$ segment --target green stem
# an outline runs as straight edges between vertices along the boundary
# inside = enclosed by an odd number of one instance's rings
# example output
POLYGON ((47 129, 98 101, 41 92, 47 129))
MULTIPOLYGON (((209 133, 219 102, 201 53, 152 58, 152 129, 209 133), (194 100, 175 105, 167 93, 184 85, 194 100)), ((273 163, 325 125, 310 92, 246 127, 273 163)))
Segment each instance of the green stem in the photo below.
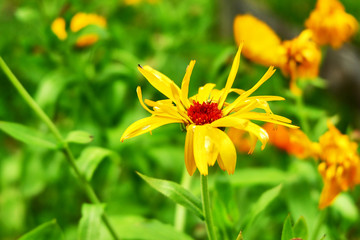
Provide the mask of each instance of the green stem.
MULTIPOLYGON (((91 186, 84 176, 80 171, 75 162, 75 159, 67 143, 63 138, 59 131, 55 125, 46 114, 34 100, 22 85, 6 64, 0 56, 0 66, 3 71, 8 78, 18 91, 25 101, 30 107, 38 116, 49 128, 56 138, 59 144, 62 148, 68 162, 74 171, 76 176, 81 182, 82 186, 91 202, 95 204, 101 203, 96 194, 91 186)), ((104 223, 108 229, 113 238, 117 240, 119 239, 105 214, 103 214, 102 217, 104 223)))
POLYGON ((313 234, 311 239, 312 239, 316 240, 318 236, 323 223, 325 218, 326 218, 327 212, 327 208, 326 208, 322 210, 321 209, 320 214, 317 219, 314 229, 313 234))
MULTIPOLYGON (((175 229, 181 232, 183 231, 185 226, 186 212, 186 208, 178 204, 177 203, 175 211, 174 224, 175 229)), ((184 166, 183 174, 181 182, 181 186, 187 189, 189 188, 191 181, 190 175, 188 173, 185 167, 184 166)))
POLYGON ((210 206, 209 192, 208 187, 208 183, 207 176, 200 174, 201 194, 203 209, 208 236, 208 239, 211 240, 216 240, 216 236, 214 227, 213 222, 210 206))

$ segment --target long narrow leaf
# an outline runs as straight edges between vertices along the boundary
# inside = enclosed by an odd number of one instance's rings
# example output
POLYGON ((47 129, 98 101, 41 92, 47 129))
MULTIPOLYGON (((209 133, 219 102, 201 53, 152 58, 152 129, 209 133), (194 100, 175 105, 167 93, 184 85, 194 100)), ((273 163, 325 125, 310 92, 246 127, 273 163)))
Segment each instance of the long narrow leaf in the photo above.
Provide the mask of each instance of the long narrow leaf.
POLYGON ((196 198, 192 193, 185 189, 180 185, 174 182, 170 181, 164 180, 148 177, 140 173, 136 173, 152 187, 177 203, 182 205, 202 219, 204 219, 202 209, 202 205, 200 199, 196 198))

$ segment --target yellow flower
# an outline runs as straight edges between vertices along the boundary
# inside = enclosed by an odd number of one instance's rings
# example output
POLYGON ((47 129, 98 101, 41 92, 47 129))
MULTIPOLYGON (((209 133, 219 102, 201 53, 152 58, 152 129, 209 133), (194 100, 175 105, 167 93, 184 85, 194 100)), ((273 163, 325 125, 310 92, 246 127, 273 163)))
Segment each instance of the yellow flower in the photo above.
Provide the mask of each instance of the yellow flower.
POLYGON ((317 158, 319 150, 319 146, 318 143, 313 142, 308 138, 306 134, 299 129, 291 129, 271 123, 267 123, 262 127, 269 133, 269 142, 276 147, 285 151, 289 154, 293 155, 301 159, 309 158, 310 157, 317 158))
POLYGON ((333 48, 337 48, 341 47, 344 42, 348 41, 351 36, 358 30, 358 23, 356 19, 351 15, 345 12, 345 8, 339 1, 335 0, 318 0, 315 10, 311 13, 305 24, 307 28, 311 30, 314 34, 314 41, 321 45, 330 44, 333 48))
POLYGON ((357 151, 358 146, 355 142, 351 142, 348 136, 341 134, 339 130, 329 122, 328 123, 329 130, 325 134, 321 136, 319 141, 321 150, 320 155, 320 162, 318 169, 324 182, 324 186, 320 197, 319 208, 324 208, 330 205, 339 193, 343 191, 347 191, 349 188, 353 188, 355 185, 360 183, 360 160, 357 151))
POLYGON ((294 127, 289 119, 272 113, 267 101, 285 100, 281 97, 273 96, 260 96, 250 97, 250 95, 271 77, 275 70, 271 66, 257 84, 247 91, 232 88, 239 66, 242 45, 241 44, 236 55, 228 78, 225 87, 221 90, 214 89, 215 84, 209 83, 200 88, 196 95, 188 98, 188 91, 190 76, 194 67, 195 61, 191 61, 187 69, 180 89, 174 82, 164 75, 148 66, 143 67, 139 66, 138 69, 147 80, 157 89, 169 99, 154 101, 147 100, 143 101, 140 87, 137 88, 137 92, 140 103, 152 116, 137 121, 128 127, 121 137, 121 141, 149 132, 163 125, 174 123, 180 123, 185 125, 187 131, 185 143, 185 163, 188 173, 192 176, 197 168, 202 175, 208 175, 208 166, 214 166, 216 159, 221 169, 225 170, 230 174, 234 173, 236 162, 236 152, 233 144, 225 132, 220 129, 226 127, 233 127, 247 131, 254 139, 259 139, 262 143, 262 148, 264 148, 268 139, 268 135, 266 131, 249 120, 258 120, 268 122, 272 122, 290 127, 294 127), (234 93, 239 95, 231 104, 225 101, 229 93, 234 93), (254 109, 261 109, 265 112, 253 112, 254 109))
MULTIPOLYGON (((145 0, 126 0, 123 2, 127 5, 135 5, 139 4, 145 0)), ((147 0, 148 3, 153 4, 158 2, 160 0, 147 0)))
MULTIPOLYGON (((87 26, 91 25, 95 25, 100 27, 105 28, 107 24, 105 18, 101 16, 95 14, 77 13, 72 19, 70 24, 70 28, 72 32, 77 32, 87 26)), ((91 45, 98 41, 99 37, 98 35, 94 33, 95 34, 87 34, 82 36, 77 39, 76 46, 81 47, 83 47, 91 45)))
POLYGON ((291 40, 284 41, 283 46, 286 52, 286 61, 282 62, 280 67, 285 75, 290 75, 291 78, 290 87, 294 93, 299 93, 299 90, 296 85, 296 81, 299 77, 312 78, 318 76, 319 71, 319 67, 321 59, 321 52, 320 50, 314 41, 312 41, 312 32, 308 30, 304 30, 299 36, 291 40))
POLYGON ((65 40, 67 37, 67 33, 65 29, 66 28, 66 24, 64 19, 62 18, 56 18, 53 22, 51 26, 51 29, 54 34, 61 40, 65 40))
POLYGON ((312 41, 312 33, 308 30, 303 31, 299 36, 291 40, 281 41, 275 32, 267 25, 263 22, 249 14, 244 15, 238 15, 234 21, 234 33, 235 39, 238 45, 242 42, 245 41, 244 55, 251 60, 266 66, 273 65, 279 67, 285 75, 290 75, 291 80, 290 85, 291 90, 296 93, 300 93, 296 85, 295 81, 299 78, 309 78, 316 77, 318 74, 321 57, 321 53, 315 42, 312 41))

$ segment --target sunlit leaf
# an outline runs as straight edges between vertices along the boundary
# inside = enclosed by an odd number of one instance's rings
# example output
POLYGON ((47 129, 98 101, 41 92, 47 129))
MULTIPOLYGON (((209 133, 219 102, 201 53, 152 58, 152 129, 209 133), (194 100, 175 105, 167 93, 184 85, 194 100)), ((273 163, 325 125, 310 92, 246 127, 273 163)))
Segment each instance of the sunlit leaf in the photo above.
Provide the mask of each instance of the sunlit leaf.
POLYGON ((359 215, 356 204, 352 198, 346 193, 341 193, 336 199, 332 206, 335 209, 345 218, 350 221, 355 222, 359 217, 359 215))
POLYGON ((64 238, 61 230, 56 221, 57 220, 52 220, 39 226, 33 230, 22 236, 19 240, 64 240, 64 238))
POLYGON ((138 173, 139 176, 143 179, 152 187, 156 190, 160 192, 171 199, 177 203, 182 205, 199 217, 202 219, 204 218, 202 210, 202 205, 200 199, 196 198, 192 193, 185 189, 180 185, 174 182, 148 177, 142 174, 138 173))
POLYGON ((102 204, 83 204, 82 209, 82 216, 80 220, 78 231, 78 239, 81 240, 98 240, 100 239, 101 225, 101 217, 104 211, 104 205, 102 204))
POLYGON ((75 143, 84 144, 91 142, 93 140, 93 136, 90 134, 84 131, 72 131, 67 135, 66 140, 67 142, 71 142, 75 143))
POLYGON ((34 145, 38 146, 52 149, 56 149, 57 145, 44 137, 41 133, 33 129, 23 125, 15 123, 0 121, 0 129, 16 139, 30 145, 34 145))

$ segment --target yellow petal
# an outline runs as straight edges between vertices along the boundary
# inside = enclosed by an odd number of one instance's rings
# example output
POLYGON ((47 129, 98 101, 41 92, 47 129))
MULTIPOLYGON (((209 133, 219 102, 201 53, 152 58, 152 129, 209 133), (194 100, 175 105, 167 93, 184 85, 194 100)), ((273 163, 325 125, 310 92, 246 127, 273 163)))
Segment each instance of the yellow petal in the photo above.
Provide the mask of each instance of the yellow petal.
POLYGON ((230 73, 227 80, 224 90, 223 94, 221 96, 218 104, 218 108, 221 109, 222 109, 223 106, 229 92, 232 86, 237 74, 240 62, 240 55, 243 45, 243 43, 240 43, 239 47, 233 62, 230 73))
POLYGON ((249 121, 250 122, 246 125, 244 130, 247 131, 252 134, 256 136, 256 138, 260 140, 262 144, 262 145, 261 149, 263 150, 265 148, 267 141, 268 143, 269 137, 267 133, 264 129, 257 125, 249 121))
POLYGON ((283 59, 282 59, 285 54, 283 47, 282 47, 280 38, 277 35, 268 25, 253 16, 249 14, 244 15, 239 15, 235 18, 234 23, 234 34, 235 40, 238 45, 244 42, 243 55, 253 61, 257 62, 266 66, 273 65, 278 66, 283 59))
POLYGON ((213 89, 216 85, 212 83, 208 83, 203 86, 199 88, 198 93, 190 99, 200 102, 198 103, 201 103, 209 100, 213 100, 209 98, 213 97, 212 96, 211 93, 213 89))
POLYGON ((216 120, 210 124, 210 126, 215 127, 233 127, 239 129, 244 129, 250 121, 246 120, 247 119, 242 119, 230 116, 227 116, 216 120))
POLYGON ((194 140, 193 144, 194 148, 194 157, 195 163, 199 171, 202 175, 207 175, 208 173, 208 163, 213 163, 215 162, 219 152, 214 143, 209 135, 209 133, 208 126, 204 125, 197 125, 193 128, 194 130, 194 140))
POLYGON ((149 82, 150 84, 163 94, 169 98, 169 99, 174 100, 173 94, 170 86, 173 86, 180 95, 180 90, 178 86, 171 80, 163 74, 155 70, 149 66, 143 66, 145 67, 138 66, 138 69, 142 74, 149 82))
POLYGON ((250 89, 241 95, 232 103, 228 106, 223 109, 224 114, 226 114, 230 113, 233 109, 238 107, 239 103, 240 105, 242 101, 250 95, 256 90, 266 81, 272 76, 275 71, 273 66, 271 66, 259 81, 250 89))
POLYGON ((182 82, 181 90, 181 94, 180 97, 182 102, 186 108, 188 108, 190 107, 190 103, 188 99, 188 91, 189 87, 190 77, 196 61, 194 60, 192 60, 188 66, 186 70, 186 72, 182 82))
POLYGON ((141 88, 139 85, 136 90, 139 101, 143 108, 151 114, 155 113, 153 112, 155 111, 151 111, 144 103, 142 99, 142 95, 141 88))
POLYGON ((137 121, 132 124, 126 129, 121 138, 120 141, 125 141, 123 140, 128 139, 145 133, 164 125, 172 123, 180 123, 183 121, 180 119, 170 118, 154 116, 152 116, 137 121))
POLYGON ((185 142, 185 165, 188 172, 191 177, 194 173, 196 169, 196 166, 194 158, 194 150, 193 152, 194 146, 193 141, 194 135, 194 131, 195 125, 192 124, 187 127, 187 130, 185 142))
POLYGON ((208 129, 209 135, 212 140, 215 144, 217 149, 219 149, 219 153, 221 161, 220 165, 229 173, 227 174, 233 174, 235 170, 236 162, 236 151, 235 147, 233 143, 226 133, 217 128, 213 128, 209 127, 208 129))

